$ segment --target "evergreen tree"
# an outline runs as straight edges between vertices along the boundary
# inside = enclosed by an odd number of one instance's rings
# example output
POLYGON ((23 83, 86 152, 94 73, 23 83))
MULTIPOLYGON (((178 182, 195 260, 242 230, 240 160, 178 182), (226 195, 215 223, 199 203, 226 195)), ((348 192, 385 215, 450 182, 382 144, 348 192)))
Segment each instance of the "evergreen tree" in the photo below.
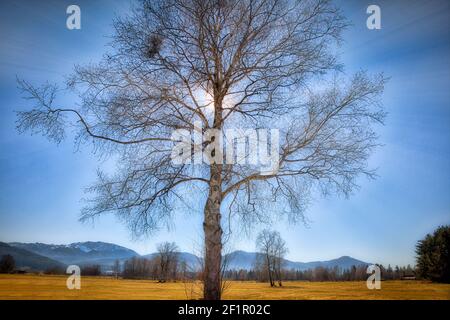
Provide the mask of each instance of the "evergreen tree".
POLYGON ((450 226, 440 226, 432 235, 428 234, 424 239, 419 241, 416 247, 417 259, 417 270, 419 275, 424 278, 439 282, 450 283, 450 226))

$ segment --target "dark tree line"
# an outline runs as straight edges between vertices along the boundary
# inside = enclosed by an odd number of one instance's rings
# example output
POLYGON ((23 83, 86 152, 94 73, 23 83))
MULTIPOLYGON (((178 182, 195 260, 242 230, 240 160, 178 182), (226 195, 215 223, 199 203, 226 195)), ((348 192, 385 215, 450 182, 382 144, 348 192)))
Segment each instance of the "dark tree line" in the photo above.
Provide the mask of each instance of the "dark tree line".
MULTIPOLYGON (((359 266, 353 266, 347 269, 336 267, 331 268, 319 267, 312 269, 305 270, 285 269, 281 268, 279 273, 271 280, 275 282, 282 281, 311 281, 315 282, 328 281, 366 281, 369 275, 367 272, 367 265, 361 265, 359 266)), ((161 274, 158 261, 154 259, 133 258, 126 261, 124 269, 121 275, 125 278, 136 279, 148 279, 161 281, 161 274)), ((249 270, 245 269, 241 269, 223 270, 223 276, 224 280, 270 282, 269 274, 264 264, 260 265, 257 264, 255 268, 249 270)), ((409 279, 417 276, 415 269, 409 265, 400 267, 395 265, 395 267, 378 265, 381 270, 381 280, 398 280, 409 279)), ((177 264, 177 268, 172 269, 168 277, 164 277, 165 281, 173 281, 196 280, 201 279, 203 271, 190 269, 184 262, 177 264)))
MULTIPOLYGON (((337 267, 330 268, 320 267, 306 270, 282 269, 281 272, 281 280, 286 281, 366 281, 369 275, 366 273, 367 267, 365 264, 360 266, 353 266, 348 269, 344 269, 337 267)), ((225 271, 224 276, 226 279, 240 281, 253 281, 270 282, 267 270, 255 268, 250 270, 243 269, 237 270, 229 270, 225 271)), ((397 267, 393 268, 389 265, 386 269, 383 265, 379 265, 381 269, 381 276, 382 280, 401 280, 407 277, 411 277, 415 275, 415 271, 411 266, 403 267, 397 267)))
MULTIPOLYGON (((165 258, 164 262, 161 261, 161 255, 159 254, 151 259, 134 257, 125 261, 122 266, 118 260, 114 264, 112 271, 116 277, 120 276, 129 279, 146 279, 157 280, 161 282, 172 281, 198 280, 202 278, 203 274, 202 270, 195 270, 184 261, 179 261, 175 255, 167 255, 173 258, 165 258)), ((367 266, 362 265, 360 266, 353 266, 348 269, 344 269, 336 267, 330 268, 318 267, 314 269, 302 270, 287 269, 281 268, 277 269, 276 275, 272 275, 272 281, 321 281, 366 281, 368 276, 366 272, 367 266)), ((223 277, 225 280, 270 282, 269 273, 264 263, 256 263, 255 268, 249 270, 243 269, 223 270, 223 277)), ((387 268, 380 264, 381 276, 382 280, 400 280, 414 276, 419 276, 425 278, 418 267, 417 271, 409 265, 405 267, 395 266, 393 269, 389 264, 387 268)), ((3 255, 0 261, 0 273, 11 273, 15 271, 15 259, 10 255, 3 255)), ((81 267, 81 274, 89 276, 98 276, 102 274, 101 266, 97 265, 86 265, 81 267)), ((59 268, 46 270, 45 274, 65 274, 65 270, 59 268)), ((170 245, 158 246, 161 248, 177 248, 170 245)), ((162 252, 163 257, 168 253, 162 252)))
POLYGON ((81 275, 88 276, 100 276, 102 273, 102 269, 100 265, 99 265, 93 264, 95 265, 87 265, 81 266, 81 275))

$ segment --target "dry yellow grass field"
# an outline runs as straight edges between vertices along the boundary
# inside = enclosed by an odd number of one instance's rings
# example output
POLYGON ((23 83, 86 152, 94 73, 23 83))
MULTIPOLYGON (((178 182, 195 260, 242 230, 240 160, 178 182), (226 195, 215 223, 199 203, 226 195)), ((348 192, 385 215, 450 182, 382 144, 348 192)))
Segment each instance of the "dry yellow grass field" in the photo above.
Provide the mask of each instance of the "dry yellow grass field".
MULTIPOLYGON (((103 277, 82 277, 81 284, 81 290, 68 290, 66 286, 66 276, 14 275, 0 275, 0 299, 85 299, 89 300, 102 299, 195 299, 200 297, 201 288, 199 283, 158 283, 154 281, 116 279, 103 277)), ((227 283, 228 287, 223 299, 253 299, 257 300, 272 299, 370 299, 440 299, 450 300, 450 284, 437 284, 420 281, 383 281, 381 290, 368 290, 364 282, 286 282, 283 288, 271 288, 265 283, 232 281, 227 283)))

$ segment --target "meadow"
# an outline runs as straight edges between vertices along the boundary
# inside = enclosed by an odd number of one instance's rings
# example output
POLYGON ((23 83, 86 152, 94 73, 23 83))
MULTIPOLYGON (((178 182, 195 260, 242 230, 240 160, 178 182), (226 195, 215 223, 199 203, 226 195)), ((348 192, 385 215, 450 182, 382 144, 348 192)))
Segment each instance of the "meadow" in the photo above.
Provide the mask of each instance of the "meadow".
MULTIPOLYGON (((156 300, 161 299, 198 299, 201 295, 201 284, 197 282, 180 282, 160 283, 148 280, 129 280, 104 277, 81 277, 81 290, 69 290, 66 286, 66 276, 31 275, 0 275, 0 300, 9 299, 80 300, 111 299, 115 300, 122 299, 156 300)), ((270 288, 267 283, 232 281, 228 281, 223 299, 234 299, 245 300, 252 299, 259 300, 298 299, 302 300, 315 299, 349 299, 375 300, 390 299, 396 300, 411 299, 429 299, 450 300, 450 284, 438 284, 421 281, 383 281, 381 290, 368 290, 365 282, 307 282, 297 281, 285 282, 283 287, 270 288)))

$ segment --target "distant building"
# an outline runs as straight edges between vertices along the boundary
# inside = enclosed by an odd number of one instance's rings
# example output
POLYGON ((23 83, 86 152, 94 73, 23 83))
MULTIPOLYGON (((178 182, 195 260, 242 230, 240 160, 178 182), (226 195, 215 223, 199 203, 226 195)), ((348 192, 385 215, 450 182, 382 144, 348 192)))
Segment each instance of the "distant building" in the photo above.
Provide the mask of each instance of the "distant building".
POLYGON ((21 268, 16 268, 13 272, 13 273, 18 274, 25 274, 30 272, 31 268, 29 267, 19 267, 21 268))

